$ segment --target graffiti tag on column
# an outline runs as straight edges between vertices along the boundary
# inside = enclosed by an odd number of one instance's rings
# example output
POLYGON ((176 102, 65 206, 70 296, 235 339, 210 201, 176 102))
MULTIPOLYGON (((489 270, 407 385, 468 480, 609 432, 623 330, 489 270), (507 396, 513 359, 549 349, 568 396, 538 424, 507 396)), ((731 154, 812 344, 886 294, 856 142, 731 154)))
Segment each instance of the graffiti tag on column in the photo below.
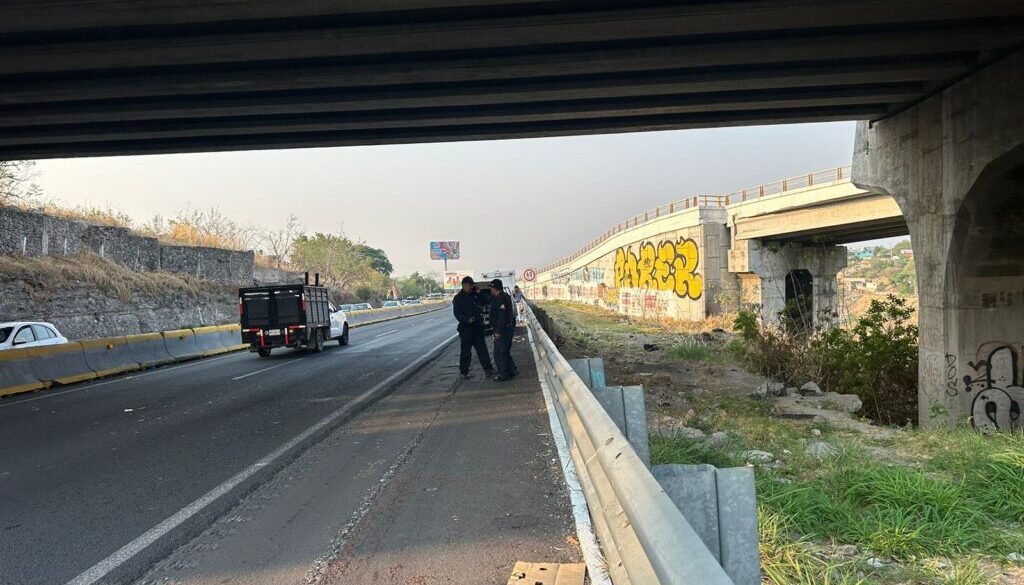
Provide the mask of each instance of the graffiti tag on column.
POLYGON ((977 392, 972 403, 972 418, 974 427, 983 431, 1008 431, 1024 428, 1024 389, 1021 385, 1020 354, 1023 348, 1020 344, 999 343, 984 344, 979 348, 977 361, 972 361, 967 364, 977 372, 976 376, 965 375, 963 379, 967 392, 977 392))
POLYGON ((628 246, 616 249, 615 266, 615 284, 620 287, 631 288, 644 288, 674 292, 680 298, 700 299, 703 291, 703 278, 697 271, 699 264, 699 253, 697 244, 693 239, 681 238, 676 241, 665 240, 656 245, 651 241, 642 242, 639 246, 639 254, 635 253, 628 246))

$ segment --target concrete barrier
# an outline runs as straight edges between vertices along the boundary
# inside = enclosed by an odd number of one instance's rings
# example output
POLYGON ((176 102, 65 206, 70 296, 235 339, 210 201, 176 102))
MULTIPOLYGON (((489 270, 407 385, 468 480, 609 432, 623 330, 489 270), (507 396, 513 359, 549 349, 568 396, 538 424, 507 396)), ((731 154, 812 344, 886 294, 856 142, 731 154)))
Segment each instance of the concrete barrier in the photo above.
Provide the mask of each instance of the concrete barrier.
POLYGON ((160 365, 174 361, 174 357, 169 354, 162 334, 157 332, 143 334, 131 335, 126 337, 129 352, 133 360, 144 368, 160 365))
POLYGON ((139 369, 140 365, 132 356, 129 350, 127 337, 117 337, 85 340, 80 342, 82 347, 87 365, 95 372, 98 377, 102 377, 139 369))
POLYGON ((229 324, 223 325, 217 327, 223 346, 230 351, 242 349, 248 346, 241 342, 240 328, 240 324, 229 324))
POLYGON ((8 395, 38 390, 46 388, 48 384, 38 379, 34 373, 32 365, 34 354, 32 348, 26 348, 0 351, 0 396, 8 395))
POLYGON ((199 345, 192 329, 181 329, 177 330, 165 331, 162 333, 167 351, 175 360, 184 360, 203 356, 203 352, 199 345))
POLYGON ((69 384, 93 379, 97 377, 96 373, 87 364, 84 351, 81 342, 72 342, 64 344, 38 347, 33 348, 32 368, 35 375, 40 381, 62 384, 69 384))
POLYGON ((208 326, 204 327, 192 328, 196 343, 204 356, 209 356, 216 355, 230 351, 224 344, 221 337, 221 332, 217 326, 208 326))
POLYGON ((417 305, 408 305, 351 312, 346 314, 350 327, 353 328, 410 316, 436 311, 450 306, 450 302, 446 301, 430 302, 417 305))

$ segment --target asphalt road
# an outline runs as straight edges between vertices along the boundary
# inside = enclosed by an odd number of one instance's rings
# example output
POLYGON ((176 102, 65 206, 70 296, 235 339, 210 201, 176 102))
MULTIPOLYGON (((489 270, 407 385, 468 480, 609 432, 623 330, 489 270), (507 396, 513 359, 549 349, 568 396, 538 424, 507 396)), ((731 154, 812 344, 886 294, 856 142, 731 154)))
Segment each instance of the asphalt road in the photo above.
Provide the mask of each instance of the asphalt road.
MULTIPOLYGON (((455 332, 448 310, 354 329, 348 348, 331 344, 323 354, 282 350, 266 360, 246 352, 195 361, 0 402, 0 582, 5 585, 66 584, 243 471, 265 465, 265 458, 333 412, 430 351, 455 332)), ((118 570, 135 571, 169 555, 185 537, 199 534, 239 500, 200 508, 176 529, 137 551, 118 570)), ((94 582, 119 582, 117 570, 94 582)))
POLYGON ((136 585, 433 585, 506 584, 516 561, 578 562, 580 558, 568 497, 526 336, 519 335, 513 347, 522 375, 511 382, 497 383, 478 376, 468 381, 457 377, 458 349, 455 345, 373 406, 320 441, 241 500, 201 534, 158 563, 136 585))

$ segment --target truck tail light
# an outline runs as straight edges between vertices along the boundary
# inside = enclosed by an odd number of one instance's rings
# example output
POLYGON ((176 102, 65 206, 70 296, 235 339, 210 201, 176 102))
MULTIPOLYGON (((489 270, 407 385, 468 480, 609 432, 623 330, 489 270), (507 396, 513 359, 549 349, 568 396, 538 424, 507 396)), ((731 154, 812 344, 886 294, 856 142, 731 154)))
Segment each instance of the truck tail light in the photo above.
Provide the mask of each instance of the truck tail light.
POLYGON ((303 294, 301 295, 300 296, 301 306, 301 310, 304 314, 305 313, 307 308, 306 303, 305 295, 303 294))
POLYGON ((238 308, 240 317, 244 316, 244 314, 243 307, 244 309, 243 301, 241 297, 239 297, 239 306, 238 308))

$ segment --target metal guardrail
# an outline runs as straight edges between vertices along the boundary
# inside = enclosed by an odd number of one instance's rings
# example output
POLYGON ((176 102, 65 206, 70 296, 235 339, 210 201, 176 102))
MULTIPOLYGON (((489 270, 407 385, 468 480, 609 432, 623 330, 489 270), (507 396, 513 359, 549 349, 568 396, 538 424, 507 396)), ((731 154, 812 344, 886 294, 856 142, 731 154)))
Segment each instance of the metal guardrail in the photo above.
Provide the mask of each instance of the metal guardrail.
POLYGON ((608 566, 608 571, 615 585, 734 585, 732 581, 696 532, 632 448, 626 438, 541 327, 531 309, 526 308, 525 315, 539 355, 538 367, 553 395, 556 411, 568 441, 569 447, 608 566))
POLYGON ((542 267, 540 271, 545 272, 572 261, 595 248, 615 235, 627 230, 670 215, 701 207, 722 207, 786 193, 793 190, 850 179, 852 164, 825 170, 813 172, 722 195, 699 195, 676 201, 648 210, 614 226, 573 254, 561 260, 542 267))

